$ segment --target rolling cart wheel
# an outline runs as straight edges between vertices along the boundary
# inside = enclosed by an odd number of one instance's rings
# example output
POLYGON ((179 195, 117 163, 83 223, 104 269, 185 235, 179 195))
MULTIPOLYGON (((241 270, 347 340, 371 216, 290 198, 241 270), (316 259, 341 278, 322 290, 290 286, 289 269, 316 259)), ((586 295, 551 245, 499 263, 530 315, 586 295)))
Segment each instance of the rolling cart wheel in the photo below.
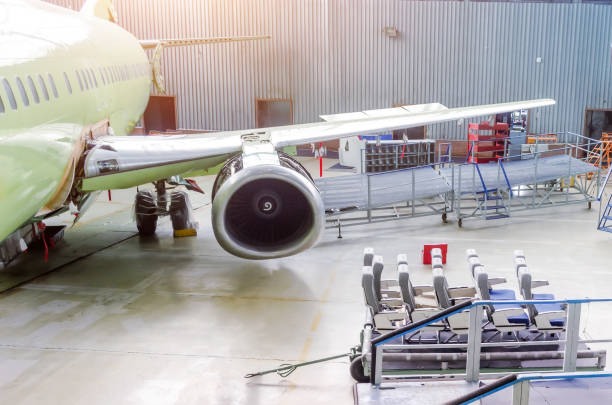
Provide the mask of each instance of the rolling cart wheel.
POLYGON ((442 215, 442 219, 443 223, 447 223, 448 222, 447 219, 447 213, 443 213, 442 215))
POLYGON ((350 373, 352 378, 356 381, 360 383, 365 383, 370 382, 370 378, 365 375, 361 356, 358 356, 351 362, 350 367, 350 373))
POLYGON ((458 221, 458 227, 461 228, 462 226, 462 218, 459 218, 458 221))

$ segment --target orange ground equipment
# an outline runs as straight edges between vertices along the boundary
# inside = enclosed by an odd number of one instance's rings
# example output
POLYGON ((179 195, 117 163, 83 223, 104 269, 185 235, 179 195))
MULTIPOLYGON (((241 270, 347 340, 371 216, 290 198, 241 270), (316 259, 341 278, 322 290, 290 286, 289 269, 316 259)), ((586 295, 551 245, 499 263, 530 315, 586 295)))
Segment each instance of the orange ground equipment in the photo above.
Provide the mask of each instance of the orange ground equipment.
POLYGON ((589 154, 587 158, 587 162, 601 168, 605 169, 609 168, 612 163, 612 133, 603 132, 601 136, 601 143, 598 143, 589 154))

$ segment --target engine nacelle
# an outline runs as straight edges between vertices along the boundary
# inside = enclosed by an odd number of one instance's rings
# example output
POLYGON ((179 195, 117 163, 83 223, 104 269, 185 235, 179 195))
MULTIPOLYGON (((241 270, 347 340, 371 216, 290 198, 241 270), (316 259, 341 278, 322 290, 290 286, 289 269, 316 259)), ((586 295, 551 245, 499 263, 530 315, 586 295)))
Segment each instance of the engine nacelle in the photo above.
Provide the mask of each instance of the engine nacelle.
POLYGON ((215 236, 220 245, 231 254, 248 259, 270 259, 293 255, 312 247, 319 240, 324 228, 325 219, 322 199, 309 174, 299 163, 287 155, 275 151, 271 144, 263 143, 244 148, 245 153, 235 157, 227 162, 216 179, 213 189, 212 223, 215 236))

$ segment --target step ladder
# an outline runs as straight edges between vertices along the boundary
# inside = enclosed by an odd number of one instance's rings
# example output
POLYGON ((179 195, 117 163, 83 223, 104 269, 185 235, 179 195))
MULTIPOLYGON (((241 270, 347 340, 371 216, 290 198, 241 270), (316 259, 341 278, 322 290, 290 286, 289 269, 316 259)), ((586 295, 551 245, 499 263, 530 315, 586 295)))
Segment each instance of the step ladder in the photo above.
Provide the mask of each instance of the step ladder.
MULTIPOLYGON (((606 204, 603 208, 603 212, 599 220, 598 226, 598 230, 612 233, 612 193, 611 193, 606 204)), ((600 203, 600 213, 602 206, 602 201, 605 190, 610 179, 612 174, 612 166, 611 166, 601 186, 601 189, 597 198, 600 203)))
POLYGON ((606 169, 612 165, 612 133, 607 133, 603 132, 601 136, 601 142, 597 144, 589 154, 586 161, 592 165, 606 169))
POLYGON ((486 189, 488 190, 476 192, 480 197, 477 198, 479 209, 483 214, 485 220, 490 220, 501 219, 510 217, 509 209, 504 203, 506 199, 503 194, 499 189, 486 189))
POLYGON ((607 204, 603 211, 603 215, 600 219, 598 226, 598 230, 607 232, 612 233, 612 193, 607 202, 607 204))

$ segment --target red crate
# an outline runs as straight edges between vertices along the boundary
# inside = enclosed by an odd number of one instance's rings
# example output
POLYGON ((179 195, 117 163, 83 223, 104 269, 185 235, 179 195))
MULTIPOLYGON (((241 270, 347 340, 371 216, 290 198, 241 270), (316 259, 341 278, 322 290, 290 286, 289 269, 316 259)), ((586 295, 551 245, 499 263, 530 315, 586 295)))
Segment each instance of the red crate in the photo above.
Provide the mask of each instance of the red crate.
POLYGON ((448 245, 446 244, 427 244, 423 246, 422 254, 423 260, 423 264, 431 264, 431 250, 435 248, 440 248, 442 252, 442 258, 443 264, 446 264, 447 254, 448 245))

